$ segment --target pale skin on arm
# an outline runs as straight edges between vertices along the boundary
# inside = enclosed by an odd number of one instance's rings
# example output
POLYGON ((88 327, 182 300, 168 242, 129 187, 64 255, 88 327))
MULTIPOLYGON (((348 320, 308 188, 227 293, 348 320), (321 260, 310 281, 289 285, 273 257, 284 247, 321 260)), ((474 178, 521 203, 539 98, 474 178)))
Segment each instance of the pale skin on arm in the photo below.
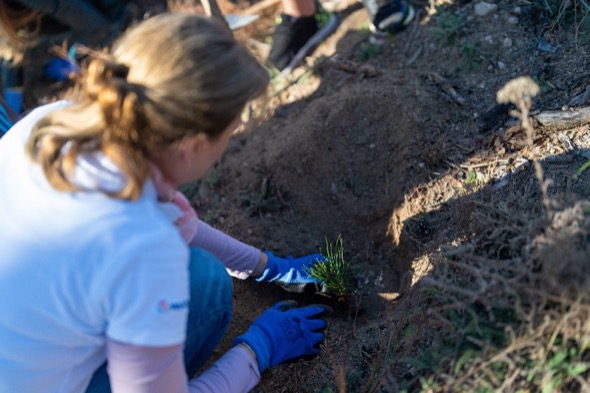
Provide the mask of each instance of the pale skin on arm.
POLYGON ((315 0, 283 0, 282 3, 283 8, 283 12, 287 15, 299 18, 300 17, 310 16, 314 14, 316 10, 315 0))
POLYGON ((128 393, 156 393, 164 391, 179 393, 188 393, 187 378, 184 370, 182 344, 164 347, 149 347, 126 344, 107 338, 106 349, 110 384, 113 393, 123 392, 128 393))
POLYGON ((260 258, 258 264, 254 270, 252 272, 251 277, 257 277, 261 275, 264 271, 267 265, 268 261, 268 257, 265 253, 261 252, 260 254, 260 258))
MULTIPOLYGON (((197 387, 193 388, 187 387, 187 376, 185 372, 183 360, 183 344, 161 347, 153 347, 139 346, 122 343, 111 339, 107 339, 106 350, 108 362, 109 380, 113 393, 159 393, 163 392, 174 393, 187 393, 194 391, 203 391, 197 387)), ((240 347, 244 348, 247 354, 256 362, 256 355, 247 344, 241 343, 240 347)))

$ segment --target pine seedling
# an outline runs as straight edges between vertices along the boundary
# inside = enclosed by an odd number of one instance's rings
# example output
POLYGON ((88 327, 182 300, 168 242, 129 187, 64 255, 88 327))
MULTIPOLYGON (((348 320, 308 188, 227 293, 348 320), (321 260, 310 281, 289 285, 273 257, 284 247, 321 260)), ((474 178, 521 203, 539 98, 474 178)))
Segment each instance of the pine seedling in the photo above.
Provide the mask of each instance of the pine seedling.
POLYGON ((353 292, 352 281, 352 264, 344 258, 343 240, 340 234, 333 245, 326 240, 326 246, 325 253, 321 253, 325 258, 324 262, 316 264, 309 269, 308 274, 312 277, 321 281, 326 289, 326 293, 333 295, 340 300, 345 300, 351 296, 353 292))

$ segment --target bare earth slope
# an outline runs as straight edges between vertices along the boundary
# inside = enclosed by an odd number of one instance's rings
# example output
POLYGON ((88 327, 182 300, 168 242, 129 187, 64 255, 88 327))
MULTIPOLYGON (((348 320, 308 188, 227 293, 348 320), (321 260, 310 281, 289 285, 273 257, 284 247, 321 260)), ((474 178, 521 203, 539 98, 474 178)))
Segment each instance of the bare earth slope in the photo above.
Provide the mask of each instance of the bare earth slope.
MULTIPOLYGON (((442 328, 428 316, 428 303, 418 290, 441 257, 441 250, 468 244, 497 226, 502 227, 501 215, 517 218, 535 234, 535 223, 544 217, 541 194, 530 159, 535 150, 549 178, 554 180, 548 192, 565 206, 589 196, 588 171, 574 177, 587 158, 568 152, 555 129, 536 136, 533 147, 527 146, 523 131, 505 131, 516 122, 505 107, 497 108, 496 93, 510 79, 528 74, 541 86, 542 94, 535 100, 533 112, 589 105, 587 97, 581 96, 588 83, 587 34, 571 28, 573 19, 550 28, 551 18, 542 3, 499 1, 488 15, 478 16, 474 1, 437 2, 437 8, 418 3, 419 19, 400 35, 373 45, 366 30, 367 14, 355 3, 339 5, 340 28, 295 75, 296 81, 273 99, 275 113, 257 128, 235 137, 229 150, 208 180, 199 185, 193 201, 210 222, 247 242, 283 255, 317 252, 342 234, 346 254, 359 268, 357 297, 344 304, 320 297, 287 294, 280 289, 249 282, 236 282, 236 316, 229 337, 243 330, 260 311, 281 299, 292 298, 302 302, 327 302, 335 306, 323 354, 314 361, 287 365, 268 372, 258 390, 267 392, 366 391, 396 391, 405 384, 412 391, 420 390, 415 367, 396 365, 391 370, 385 365, 416 354, 417 343, 433 338, 432 329, 442 328), (501 217, 488 221, 489 215, 501 217), (501 208, 489 208, 504 203, 501 208)), ((578 148, 590 148, 588 125, 561 131, 578 148)), ((497 254, 503 253, 500 241, 497 254)))

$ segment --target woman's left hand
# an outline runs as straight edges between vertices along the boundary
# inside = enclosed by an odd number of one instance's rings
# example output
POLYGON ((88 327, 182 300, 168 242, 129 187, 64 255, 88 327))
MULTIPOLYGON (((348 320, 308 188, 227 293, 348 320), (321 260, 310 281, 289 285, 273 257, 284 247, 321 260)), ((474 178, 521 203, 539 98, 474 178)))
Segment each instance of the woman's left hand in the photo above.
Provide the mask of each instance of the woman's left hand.
POLYGON ((277 257, 269 251, 263 251, 268 257, 267 266, 263 272, 256 280, 260 282, 263 281, 276 283, 280 285, 286 290, 290 292, 304 292, 306 285, 314 285, 317 287, 321 284, 319 280, 310 276, 310 269, 318 263, 323 263, 325 259, 321 254, 313 254, 296 258, 289 256, 283 258, 277 257))

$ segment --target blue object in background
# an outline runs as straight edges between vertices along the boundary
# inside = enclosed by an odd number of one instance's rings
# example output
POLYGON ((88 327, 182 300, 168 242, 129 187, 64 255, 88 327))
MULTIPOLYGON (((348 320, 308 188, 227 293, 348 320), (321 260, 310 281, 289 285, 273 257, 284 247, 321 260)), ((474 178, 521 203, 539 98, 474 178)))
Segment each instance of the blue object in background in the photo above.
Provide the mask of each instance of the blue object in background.
POLYGON ((23 90, 22 71, 19 67, 2 60, 0 64, 1 70, 1 85, 3 89, 2 94, 5 102, 1 102, 9 107, 3 107, 0 112, 0 129, 4 134, 12 124, 12 119, 15 119, 17 115, 21 114, 23 110, 23 90), (11 109, 13 113, 9 113, 11 109))
POLYGON ((7 112, 4 107, 0 104, 0 137, 6 133, 12 126, 13 125, 7 112))
POLYGON ((75 62, 75 60, 68 58, 63 58, 59 57, 51 60, 46 63, 44 67, 44 76, 49 79, 56 81, 61 82, 69 78, 73 74, 78 74, 80 70, 79 66, 75 62))
POLYGON ((7 103, 14 112, 18 114, 22 113, 23 107, 23 91, 22 87, 9 87, 4 89, 4 96, 7 103))

